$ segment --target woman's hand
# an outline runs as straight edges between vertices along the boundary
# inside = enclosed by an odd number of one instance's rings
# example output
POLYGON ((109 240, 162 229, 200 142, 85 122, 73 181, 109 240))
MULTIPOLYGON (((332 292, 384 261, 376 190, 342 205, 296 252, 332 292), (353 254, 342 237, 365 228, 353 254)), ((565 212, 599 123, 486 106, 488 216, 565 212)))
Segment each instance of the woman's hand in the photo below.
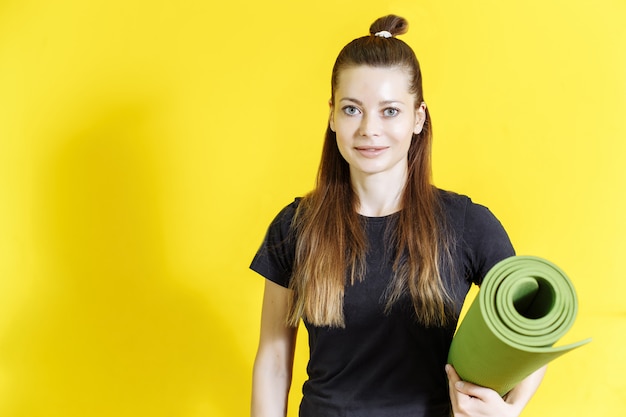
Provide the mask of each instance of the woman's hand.
MULTIPOLYGON (((515 417, 519 416, 527 401, 534 392, 534 388, 529 395, 522 397, 527 398, 526 401, 514 401, 521 396, 509 396, 509 393, 503 398, 495 391, 491 389, 483 387, 461 380, 454 368, 450 365, 446 365, 445 369, 448 376, 449 386, 449 390, 453 412, 455 417, 515 417)), ((516 387, 512 392, 519 387, 516 387)), ((520 385, 524 383, 525 379, 520 385)))

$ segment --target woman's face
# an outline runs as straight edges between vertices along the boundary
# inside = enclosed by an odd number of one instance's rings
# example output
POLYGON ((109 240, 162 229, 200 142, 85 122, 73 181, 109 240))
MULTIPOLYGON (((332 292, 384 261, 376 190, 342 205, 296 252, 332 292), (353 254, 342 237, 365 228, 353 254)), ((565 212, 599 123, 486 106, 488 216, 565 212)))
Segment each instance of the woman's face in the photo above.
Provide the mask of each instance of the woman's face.
POLYGON ((353 178, 393 172, 403 175, 407 169, 407 156, 413 135, 421 132, 425 119, 425 104, 421 103, 416 109, 414 95, 409 91, 410 79, 406 70, 396 67, 384 68, 365 66, 344 68, 339 74, 338 81, 335 91, 334 103, 330 102, 330 127, 336 133, 338 149, 350 167, 350 173, 353 178))

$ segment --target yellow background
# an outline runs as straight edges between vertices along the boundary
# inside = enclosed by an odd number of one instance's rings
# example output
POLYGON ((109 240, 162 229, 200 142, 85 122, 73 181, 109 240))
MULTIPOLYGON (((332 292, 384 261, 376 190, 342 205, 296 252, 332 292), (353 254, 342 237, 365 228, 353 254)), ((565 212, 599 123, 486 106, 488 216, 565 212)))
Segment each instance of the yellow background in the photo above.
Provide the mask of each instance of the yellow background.
MULTIPOLYGON (((555 361, 524 416, 622 415, 626 409, 626 362, 623 357, 626 329, 624 260, 626 227, 626 122, 626 4, 624 0, 434 1, 257 1, 1 0, 0 5, 0 415, 5 417, 166 416, 245 416, 248 412, 251 367, 256 347, 263 280, 246 269, 272 217, 283 206, 312 187, 327 116, 330 68, 341 46, 366 32, 374 18, 392 12, 408 17, 411 27, 404 39, 413 46, 423 66, 426 97, 435 127, 434 176, 438 186, 467 194, 491 208, 506 226, 519 253, 546 257, 565 269, 579 291, 579 320, 563 342, 592 336, 595 342, 555 361)), ((290 416, 295 416, 306 358, 305 331, 300 336, 290 416)))

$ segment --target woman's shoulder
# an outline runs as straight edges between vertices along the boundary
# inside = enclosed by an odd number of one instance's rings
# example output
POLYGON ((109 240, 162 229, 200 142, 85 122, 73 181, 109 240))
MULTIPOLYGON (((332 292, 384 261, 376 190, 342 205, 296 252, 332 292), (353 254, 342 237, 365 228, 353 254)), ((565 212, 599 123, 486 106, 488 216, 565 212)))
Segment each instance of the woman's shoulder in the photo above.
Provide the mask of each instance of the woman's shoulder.
POLYGON ((278 227, 286 231, 291 225, 296 214, 298 208, 302 200, 302 197, 295 197, 291 202, 283 207, 274 218, 270 227, 278 227))
POLYGON ((469 196, 462 194, 447 190, 437 189, 442 212, 446 215, 447 218, 458 226, 465 227, 468 222, 472 224, 488 222, 498 222, 489 208, 484 205, 474 202, 469 196))
POLYGON ((447 230, 453 234, 455 243, 460 245, 461 252, 467 261, 468 269, 471 273, 470 281, 480 283, 487 271, 500 260, 516 254, 504 227, 487 206, 473 202, 470 197, 452 192, 439 190, 442 210, 445 214, 447 230))
POLYGON ((452 218, 460 216, 463 217, 467 211, 468 207, 474 205, 474 204, 470 197, 466 195, 457 193, 449 190, 445 190, 437 188, 438 198, 441 209, 443 213, 452 218))
POLYGON ((252 270, 257 272, 266 278, 284 287, 288 287, 289 280, 294 260, 295 241, 292 227, 292 223, 301 200, 297 198, 290 203, 282 208, 274 218, 267 230, 265 237, 250 266, 252 270))
POLYGON ((467 195, 461 194, 448 190, 441 189, 436 187, 436 191, 438 195, 439 199, 442 203, 444 207, 450 206, 453 207, 463 206, 472 201, 467 195))

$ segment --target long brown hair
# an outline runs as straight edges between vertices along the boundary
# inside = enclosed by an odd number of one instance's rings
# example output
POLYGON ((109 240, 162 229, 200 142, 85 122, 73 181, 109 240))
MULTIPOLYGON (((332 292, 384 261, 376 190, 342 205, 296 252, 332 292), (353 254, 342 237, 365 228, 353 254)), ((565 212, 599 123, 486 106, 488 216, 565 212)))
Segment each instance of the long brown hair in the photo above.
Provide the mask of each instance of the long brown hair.
MULTIPOLYGON (((300 201, 294 223, 297 240, 294 271, 290 286, 293 292, 288 323, 294 326, 303 318, 316 326, 344 327, 343 304, 344 288, 363 278, 365 271, 365 256, 368 246, 362 222, 357 212, 359 201, 351 186, 349 166, 339 152, 336 142, 336 134, 327 127, 315 189, 300 201)), ((447 249, 446 239, 436 189, 432 186, 431 157, 432 132, 430 116, 426 108, 426 118, 421 133, 414 134, 408 153, 408 177, 403 192, 399 217, 392 235, 395 248, 394 276, 387 290, 387 311, 406 291, 410 294, 418 320, 429 327, 447 323, 447 304, 449 299, 440 275, 440 263, 447 249)), ((344 47, 336 59, 331 78, 331 100, 333 104, 340 71, 346 68, 363 65, 374 67, 400 67, 410 75, 410 92, 414 94, 416 109, 424 101, 420 67, 413 50, 394 36, 406 33, 409 25, 404 18, 390 15, 378 19, 370 26, 370 35, 355 39, 344 47), (382 31, 388 31, 393 37, 375 36, 382 31)))

